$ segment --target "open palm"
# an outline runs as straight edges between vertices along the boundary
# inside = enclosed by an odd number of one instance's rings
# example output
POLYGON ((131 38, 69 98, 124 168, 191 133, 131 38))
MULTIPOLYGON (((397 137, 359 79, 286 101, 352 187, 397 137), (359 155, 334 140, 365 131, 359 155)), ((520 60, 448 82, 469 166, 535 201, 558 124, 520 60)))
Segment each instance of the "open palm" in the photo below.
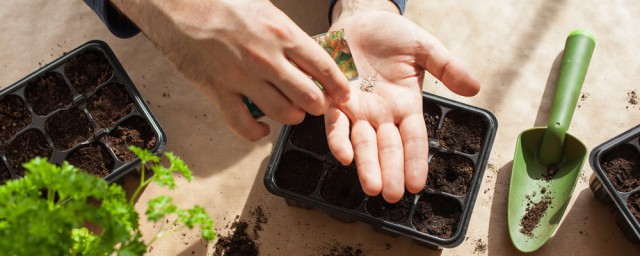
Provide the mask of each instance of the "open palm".
POLYGON ((450 52, 436 39, 418 26, 400 15, 381 10, 367 10, 340 17, 331 27, 330 31, 344 29, 346 37, 359 73, 359 79, 351 81, 352 93, 351 98, 348 102, 339 104, 334 103, 325 114, 327 137, 330 148, 337 160, 346 165, 355 160, 363 190, 368 195, 377 195, 381 193, 387 202, 398 202, 402 197, 406 188, 411 193, 418 193, 425 185, 428 169, 428 138, 423 116, 421 92, 425 69, 442 82, 457 95, 472 96, 478 92, 480 86, 454 58, 450 52))

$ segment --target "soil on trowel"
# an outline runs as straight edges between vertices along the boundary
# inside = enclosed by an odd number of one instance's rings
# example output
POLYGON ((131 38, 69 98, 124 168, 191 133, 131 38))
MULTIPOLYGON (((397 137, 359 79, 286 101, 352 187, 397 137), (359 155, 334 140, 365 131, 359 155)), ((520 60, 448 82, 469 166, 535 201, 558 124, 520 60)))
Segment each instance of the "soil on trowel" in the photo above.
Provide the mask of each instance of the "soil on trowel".
POLYGON ((521 233, 530 237, 533 237, 533 230, 539 225, 540 221, 545 215, 547 211, 550 206, 552 198, 546 194, 540 201, 534 203, 529 201, 525 214, 522 218, 520 222, 521 229, 520 230, 521 233))

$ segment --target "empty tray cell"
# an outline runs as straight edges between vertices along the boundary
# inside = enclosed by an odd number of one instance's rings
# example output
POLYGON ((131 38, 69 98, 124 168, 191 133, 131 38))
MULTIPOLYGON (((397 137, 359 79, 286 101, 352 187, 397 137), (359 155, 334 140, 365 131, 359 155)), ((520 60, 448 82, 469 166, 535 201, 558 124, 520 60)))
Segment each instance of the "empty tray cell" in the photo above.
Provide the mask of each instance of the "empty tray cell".
POLYGON ((138 158, 127 148, 130 146, 135 146, 149 150, 153 149, 157 142, 157 137, 151 127, 144 118, 135 116, 126 120, 115 128, 106 138, 111 148, 121 161, 128 162, 138 158))
POLYGON ((474 171, 474 164, 469 158, 451 153, 438 153, 434 155, 429 163, 429 169, 427 181, 427 187, 435 190, 457 195, 462 195, 466 194, 472 182, 474 171))
POLYGON ((292 151, 285 154, 281 157, 279 167, 274 175, 276 185, 283 189, 293 192, 305 195, 311 194, 316 188, 323 171, 323 163, 311 156, 298 151, 292 151))
POLYGON ((623 192, 628 192, 639 186, 640 186, 640 152, 633 146, 629 144, 622 144, 611 149, 603 155, 600 162, 602 169, 616 189, 623 192))
POLYGON ((297 147, 305 149, 317 154, 323 155, 329 153, 329 147, 328 145, 325 131, 324 116, 318 116, 306 115, 305 120, 300 124, 296 126, 291 137, 291 142, 297 147))
POLYGON ((5 153, 8 161, 18 175, 23 176, 25 170, 22 166, 22 164, 38 156, 48 158, 50 158, 52 154, 52 149, 42 133, 37 130, 33 129, 25 132, 17 136, 11 143, 7 145, 5 153))
POLYGON ((89 98, 88 103, 88 109, 91 115, 99 127, 104 128, 112 126, 118 121, 133 111, 134 107, 133 102, 125 88, 119 84, 110 84, 98 90, 95 95, 89 98))
POLYGON ((487 130, 487 125, 485 119, 480 115, 462 110, 456 110, 450 112, 445 115, 443 124, 440 133, 440 144, 449 149, 470 154, 474 154, 479 153, 487 130))
POLYGON ((51 138, 55 147, 60 150, 68 150, 76 145, 89 139, 92 135, 93 129, 87 115, 81 110, 73 107, 72 109, 60 111, 48 118, 45 123, 45 129, 51 138))
POLYGON ((11 179, 11 174, 9 170, 5 165, 5 164, 0 161, 0 185, 2 185, 4 184, 11 179))
POLYGON ((77 92, 86 94, 94 89, 99 85, 107 81, 112 76, 114 71, 112 66, 111 66, 103 53, 97 50, 88 50, 83 53, 70 59, 66 64, 64 70, 65 73, 77 92))
POLYGON ((330 168, 327 173, 321 188, 321 195, 324 200, 330 203, 351 209, 358 207, 363 200, 365 195, 361 187, 356 169, 350 166, 339 166, 337 165, 330 168))
POLYGON ((93 144, 84 145, 79 147, 70 153, 67 157, 68 162, 76 167, 101 178, 106 177, 111 171, 114 166, 114 160, 109 153, 107 148, 102 143, 91 143, 93 144))
POLYGON ((413 215, 412 223, 419 231, 429 233, 429 234, 444 238, 451 238, 456 231, 456 226, 462 211, 461 207, 458 201, 452 198, 443 195, 427 194, 423 194, 419 200, 415 211, 413 215))
POLYGON ((441 110, 439 106, 433 103, 425 101, 424 106, 424 118, 428 134, 429 139, 434 139, 436 138, 437 130, 441 117, 441 110))
POLYGON ((4 141, 8 140, 21 130, 27 127, 31 122, 31 115, 21 98, 15 95, 8 95, 0 99, 0 138, 4 141))
POLYGON ((406 192, 400 201, 394 204, 389 203, 384 200, 382 196, 371 197, 367 200, 366 207, 367 212, 374 217, 393 222, 399 223, 404 222, 407 218, 412 207, 415 197, 413 194, 406 192))
POLYGON ((31 105, 34 112, 39 115, 46 115, 57 109, 68 105, 72 103, 73 99, 72 93, 61 74, 51 72, 38 77, 29 82, 25 90, 25 97, 28 103, 31 105))

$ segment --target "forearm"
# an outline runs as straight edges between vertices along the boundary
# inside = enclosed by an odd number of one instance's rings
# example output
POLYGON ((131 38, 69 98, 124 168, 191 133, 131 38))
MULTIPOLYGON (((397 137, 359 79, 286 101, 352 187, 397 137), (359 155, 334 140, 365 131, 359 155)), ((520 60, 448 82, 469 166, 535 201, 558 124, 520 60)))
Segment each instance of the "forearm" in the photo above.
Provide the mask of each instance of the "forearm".
POLYGON ((338 0, 335 5, 333 9, 332 18, 332 23, 333 23, 342 17, 348 16, 359 11, 368 10, 379 10, 388 11, 394 13, 400 14, 400 11, 396 5, 392 1, 386 0, 338 0))

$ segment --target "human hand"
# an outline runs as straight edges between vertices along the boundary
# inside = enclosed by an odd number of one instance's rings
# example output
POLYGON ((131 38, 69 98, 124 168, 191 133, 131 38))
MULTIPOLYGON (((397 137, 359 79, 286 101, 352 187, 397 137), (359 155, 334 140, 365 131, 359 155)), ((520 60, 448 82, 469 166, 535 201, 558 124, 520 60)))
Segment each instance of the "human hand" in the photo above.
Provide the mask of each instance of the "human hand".
POLYGON ((269 127, 266 123, 255 120, 241 99, 245 95, 268 116, 276 121, 286 124, 296 124, 302 122, 306 112, 315 115, 321 115, 328 109, 330 101, 328 97, 340 103, 349 100, 350 92, 347 80, 326 52, 283 13, 267 0, 214 0, 192 1, 170 0, 113 0, 114 4, 144 32, 185 77, 194 83, 214 104, 229 127, 240 137, 255 141, 269 134, 269 127), (307 73, 323 85, 327 95, 309 78, 307 73))
POLYGON ((329 31, 343 29, 359 73, 359 79, 351 82, 352 92, 351 98, 347 103, 333 104, 325 115, 325 120, 328 143, 333 154, 342 164, 350 164, 355 159, 359 177, 364 192, 372 197, 381 193, 386 202, 397 202, 402 198, 405 189, 412 193, 417 193, 425 187, 428 169, 428 136, 423 116, 422 99, 422 84, 425 70, 444 83, 451 91, 464 96, 474 96, 479 90, 479 84, 438 40, 416 25, 398 14, 395 6, 389 1, 380 2, 380 7, 389 4, 390 8, 371 8, 376 5, 366 1, 366 7, 358 8, 358 1, 340 0, 334 11, 335 20, 329 31), (373 85, 370 92, 366 91, 366 85, 373 85), (372 79, 376 80, 363 83, 363 79, 372 79))

